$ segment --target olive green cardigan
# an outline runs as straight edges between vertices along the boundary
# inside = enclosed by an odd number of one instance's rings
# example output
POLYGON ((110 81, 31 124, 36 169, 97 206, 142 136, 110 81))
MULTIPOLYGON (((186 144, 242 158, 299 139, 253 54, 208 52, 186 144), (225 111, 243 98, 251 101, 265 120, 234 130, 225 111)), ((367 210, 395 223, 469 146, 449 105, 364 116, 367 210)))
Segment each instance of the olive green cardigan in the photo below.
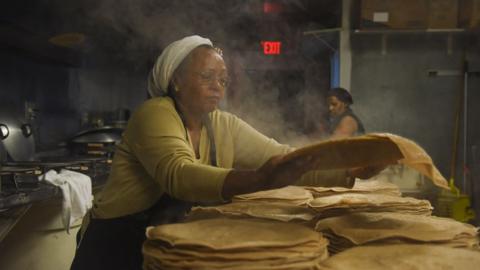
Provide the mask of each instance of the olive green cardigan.
MULTIPOLYGON (((201 132, 199 149, 200 159, 196 158, 192 146, 180 117, 176 111, 172 100, 167 97, 159 97, 148 100, 139 107, 130 120, 115 154, 110 175, 104 188, 95 198, 92 213, 95 218, 113 218, 136 213, 147 209, 156 203, 163 193, 179 199, 195 202, 223 202, 222 191, 224 180, 232 168, 255 169, 264 164, 271 156, 286 153, 294 149, 278 143, 274 140, 263 135, 237 117, 229 113, 217 110, 209 114, 212 123, 215 142, 218 167, 210 166, 209 150, 210 145, 205 126, 201 132)), ((350 186, 345 176, 345 171, 331 171, 317 171, 304 175, 298 184, 303 185, 330 186, 350 186)))

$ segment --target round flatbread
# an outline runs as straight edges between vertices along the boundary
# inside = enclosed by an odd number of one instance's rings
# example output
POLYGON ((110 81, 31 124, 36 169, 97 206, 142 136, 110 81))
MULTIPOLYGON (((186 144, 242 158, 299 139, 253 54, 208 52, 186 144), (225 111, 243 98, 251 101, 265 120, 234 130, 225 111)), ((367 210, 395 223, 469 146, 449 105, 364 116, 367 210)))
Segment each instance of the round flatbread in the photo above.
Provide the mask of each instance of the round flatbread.
POLYGON ((446 247, 433 245, 411 245, 400 245, 361 246, 346 250, 332 257, 321 263, 321 269, 330 270, 349 270, 358 269, 381 270, 387 269, 392 270, 432 270, 445 269, 454 270, 477 269, 480 264, 480 252, 467 249, 446 247))
POLYGON ((385 165, 399 163, 404 164, 416 170, 430 179, 435 185, 446 189, 450 189, 448 183, 435 166, 431 158, 421 146, 410 140, 397 135, 385 133, 372 133, 361 136, 330 140, 325 141, 298 149, 284 156, 282 162, 299 162, 313 157, 314 166, 316 170, 343 169, 376 165, 385 165))
POLYGON ((151 240, 161 240, 166 242, 173 246, 200 246, 216 250, 250 248, 277 247, 293 246, 306 243, 319 241, 322 235, 309 228, 296 224, 257 219, 247 219, 245 220, 222 218, 212 219, 201 220, 185 223, 163 225, 154 227, 147 228, 147 238, 151 240))

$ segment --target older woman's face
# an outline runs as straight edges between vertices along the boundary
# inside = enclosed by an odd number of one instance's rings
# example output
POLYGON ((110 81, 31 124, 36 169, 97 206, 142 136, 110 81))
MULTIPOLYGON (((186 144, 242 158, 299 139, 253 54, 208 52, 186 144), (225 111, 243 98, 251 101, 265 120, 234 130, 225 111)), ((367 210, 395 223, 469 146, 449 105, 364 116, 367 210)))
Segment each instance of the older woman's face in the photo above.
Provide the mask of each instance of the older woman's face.
POLYGON ((199 114, 208 113, 216 109, 220 101, 224 97, 225 89, 227 84, 228 78, 227 70, 223 59, 216 51, 211 48, 200 47, 195 49, 186 61, 185 65, 181 73, 176 80, 176 84, 179 90, 176 94, 179 101, 191 111, 199 114))
POLYGON ((331 116, 335 117, 341 115, 344 111, 345 113, 346 107, 347 107, 345 103, 339 100, 337 97, 333 96, 329 96, 327 99, 328 107, 330 115, 331 116))

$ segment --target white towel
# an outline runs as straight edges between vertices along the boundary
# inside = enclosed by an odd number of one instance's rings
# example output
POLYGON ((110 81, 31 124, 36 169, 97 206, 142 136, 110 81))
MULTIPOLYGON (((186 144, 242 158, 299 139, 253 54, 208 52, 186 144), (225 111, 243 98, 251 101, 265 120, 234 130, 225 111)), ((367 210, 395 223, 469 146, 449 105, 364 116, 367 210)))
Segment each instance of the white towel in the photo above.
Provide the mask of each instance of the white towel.
POLYGON ((62 222, 68 234, 70 228, 75 222, 84 217, 84 216, 92 206, 93 195, 92 194, 92 185, 90 177, 81 173, 63 169, 58 174, 54 169, 39 177, 40 180, 44 180, 53 185, 60 187, 63 195, 62 210, 62 222))

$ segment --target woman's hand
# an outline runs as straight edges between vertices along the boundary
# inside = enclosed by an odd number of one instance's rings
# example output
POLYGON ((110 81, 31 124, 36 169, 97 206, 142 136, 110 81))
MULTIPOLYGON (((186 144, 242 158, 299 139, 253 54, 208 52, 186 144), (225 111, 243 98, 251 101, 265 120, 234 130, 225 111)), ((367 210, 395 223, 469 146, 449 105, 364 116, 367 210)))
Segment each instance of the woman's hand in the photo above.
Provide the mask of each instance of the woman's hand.
POLYGON ((280 188, 285 186, 290 185, 296 182, 300 179, 302 175, 311 170, 315 168, 315 162, 311 155, 304 158, 286 162, 283 159, 284 155, 278 155, 271 158, 260 168, 257 171, 261 178, 265 180, 265 189, 271 189, 280 188))
POLYGON ((315 163, 311 157, 307 157, 287 162, 283 161, 284 155, 272 156, 268 161, 266 161, 258 170, 232 170, 227 176, 225 180, 222 192, 223 198, 227 200, 235 195, 249 193, 263 190, 279 188, 295 183, 303 174, 310 170, 314 169, 315 163))
MULTIPOLYGON (((310 156, 292 161, 283 161, 284 155, 279 155, 272 157, 257 170, 232 170, 227 176, 225 180, 222 192, 223 198, 228 200, 235 195, 248 193, 270 189, 281 188, 293 184, 299 180, 303 174, 311 170, 315 170, 317 166, 315 159, 310 156)), ((377 174, 391 164, 377 165, 353 168, 347 170, 347 176, 352 178, 352 180, 356 178, 367 179, 377 174)))

